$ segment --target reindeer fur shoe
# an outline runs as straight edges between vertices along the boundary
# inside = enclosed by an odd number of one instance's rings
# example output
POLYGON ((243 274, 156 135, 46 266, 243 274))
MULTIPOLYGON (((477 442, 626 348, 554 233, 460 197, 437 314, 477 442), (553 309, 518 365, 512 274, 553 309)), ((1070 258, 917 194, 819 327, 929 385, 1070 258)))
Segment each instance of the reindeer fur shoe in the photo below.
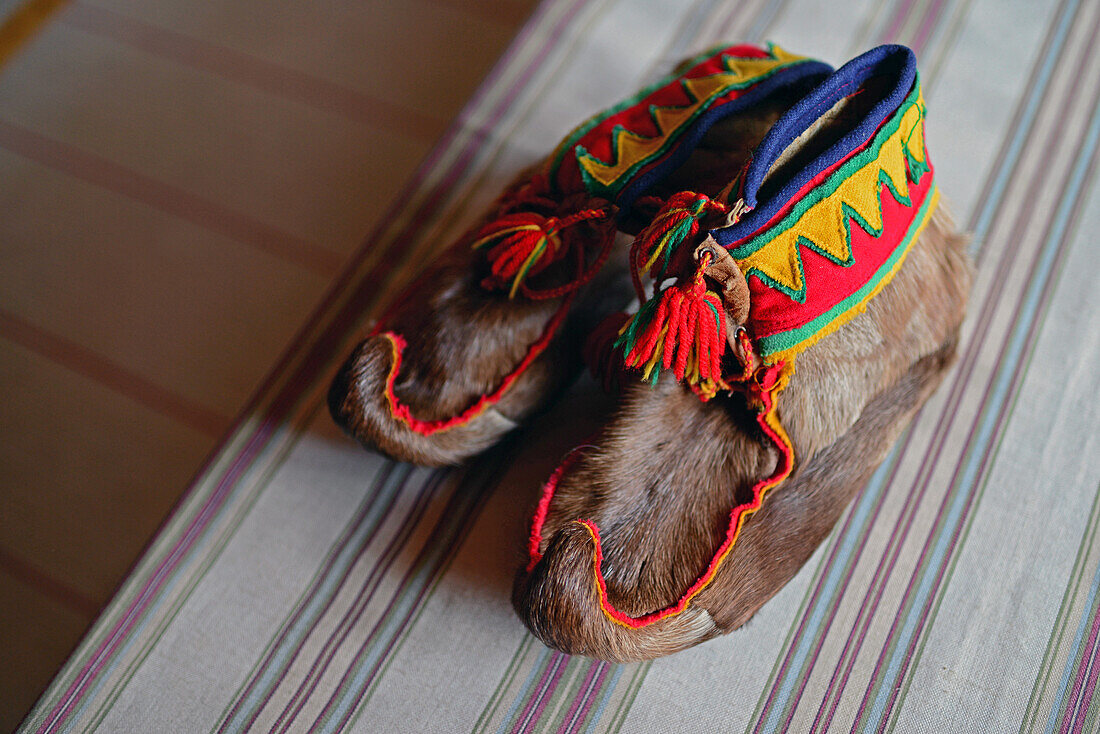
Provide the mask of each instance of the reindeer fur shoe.
POLYGON ((765 135, 715 207, 700 213, 691 205, 700 195, 689 190, 671 197, 630 250, 641 306, 635 315, 611 319, 594 351, 622 386, 617 408, 597 438, 571 453, 543 489, 531 532, 528 563, 517 575, 512 602, 534 634, 556 649, 617 661, 648 659, 678 651, 741 626, 799 570, 885 456, 896 437, 942 379, 952 360, 972 274, 963 241, 942 209, 924 138, 925 109, 913 55, 906 47, 883 45, 849 62, 795 103, 765 135), (656 283, 652 297, 643 288, 643 275, 656 283))
MULTIPOLYGON (((636 232, 660 189, 705 143, 704 137, 719 121, 770 122, 832 71, 826 64, 787 53, 776 47, 735 46, 711 51, 687 62, 678 72, 578 126, 541 165, 507 189, 478 225, 454 244, 413 283, 349 357, 331 385, 328 404, 336 421, 359 441, 399 459, 429 465, 456 464, 490 446, 548 400, 579 367, 584 320, 593 318, 605 289, 592 289, 591 282, 610 255, 617 228, 636 232)), ((743 161, 751 144, 736 148, 743 161)), ((625 298, 599 313, 600 317, 621 305, 625 298)))

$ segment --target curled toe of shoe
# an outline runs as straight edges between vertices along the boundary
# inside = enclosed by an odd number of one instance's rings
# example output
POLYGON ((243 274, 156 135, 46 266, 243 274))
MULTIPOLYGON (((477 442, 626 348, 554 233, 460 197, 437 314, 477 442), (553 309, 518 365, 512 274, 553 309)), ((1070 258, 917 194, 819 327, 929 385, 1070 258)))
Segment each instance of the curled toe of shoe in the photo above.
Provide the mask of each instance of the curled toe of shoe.
POLYGON ((384 335, 374 335, 361 342, 350 355, 333 379, 328 394, 328 406, 334 421, 350 435, 369 448, 374 448, 398 460, 429 466, 455 465, 493 445, 504 433, 515 428, 516 423, 493 408, 489 408, 468 422, 428 434, 416 431, 396 413, 390 399, 388 383, 395 359, 393 341, 384 335))
POLYGON ((594 570, 595 544, 588 530, 581 523, 573 522, 562 527, 550 541, 541 559, 530 571, 521 570, 517 576, 513 591, 513 604, 520 617, 533 634, 549 646, 570 654, 579 654, 614 662, 631 662, 664 656, 702 642, 722 632, 703 608, 689 607, 679 614, 636 628, 612 620, 602 609, 594 570))

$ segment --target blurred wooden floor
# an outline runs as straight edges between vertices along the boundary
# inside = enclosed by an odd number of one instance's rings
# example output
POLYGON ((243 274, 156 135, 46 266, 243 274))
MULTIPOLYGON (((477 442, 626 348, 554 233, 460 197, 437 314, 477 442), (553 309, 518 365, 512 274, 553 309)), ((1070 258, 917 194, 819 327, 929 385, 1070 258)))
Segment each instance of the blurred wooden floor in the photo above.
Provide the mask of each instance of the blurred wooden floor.
MULTIPOLYGON (((534 0, 416 0, 329 4, 260 0, 222 2, 101 0, 62 3, 32 0, 30 9, 44 11, 36 26, 5 24, 8 51, 0 69, 0 385, 0 650, 0 731, 15 727, 73 647, 328 286, 438 135, 444 131, 536 4, 534 0)), ((0 1, 0 23, 27 11, 27 3, 0 1)))

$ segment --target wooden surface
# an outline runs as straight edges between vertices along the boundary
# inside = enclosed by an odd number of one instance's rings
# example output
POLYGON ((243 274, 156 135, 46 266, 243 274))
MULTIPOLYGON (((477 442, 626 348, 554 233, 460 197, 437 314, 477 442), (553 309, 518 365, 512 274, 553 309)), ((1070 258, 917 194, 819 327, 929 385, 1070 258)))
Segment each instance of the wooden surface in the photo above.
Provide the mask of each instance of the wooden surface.
POLYGON ((99 0, 64 3, 0 3, 1 22, 22 13, 18 26, 5 25, 0 84, 0 370, 5 397, 0 403, 0 646, 0 731, 15 727, 116 588, 166 515, 354 250, 528 16, 535 0, 421 0, 326 4, 263 0, 220 2, 99 0))

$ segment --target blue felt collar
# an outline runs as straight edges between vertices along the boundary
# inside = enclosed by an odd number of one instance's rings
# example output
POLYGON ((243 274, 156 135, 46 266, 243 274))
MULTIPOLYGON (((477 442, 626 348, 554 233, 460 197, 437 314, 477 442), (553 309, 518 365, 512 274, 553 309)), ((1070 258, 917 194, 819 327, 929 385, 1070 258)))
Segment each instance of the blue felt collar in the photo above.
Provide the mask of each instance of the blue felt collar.
POLYGON ((745 174, 742 197, 750 211, 735 224, 711 232, 718 243, 726 247, 750 235, 773 218, 811 179, 832 166, 865 143, 906 98, 916 78, 916 61, 913 53, 908 47, 897 45, 881 45, 848 62, 823 81, 783 115, 771 129, 757 148, 745 174), (760 204, 756 199, 765 176, 782 153, 823 114, 841 100, 857 91, 872 77, 885 77, 891 80, 889 92, 872 108, 858 126, 853 129, 780 187, 776 193, 760 204))

